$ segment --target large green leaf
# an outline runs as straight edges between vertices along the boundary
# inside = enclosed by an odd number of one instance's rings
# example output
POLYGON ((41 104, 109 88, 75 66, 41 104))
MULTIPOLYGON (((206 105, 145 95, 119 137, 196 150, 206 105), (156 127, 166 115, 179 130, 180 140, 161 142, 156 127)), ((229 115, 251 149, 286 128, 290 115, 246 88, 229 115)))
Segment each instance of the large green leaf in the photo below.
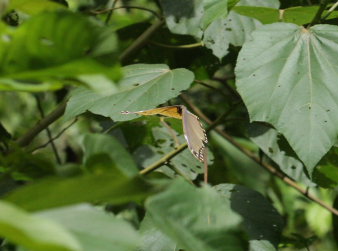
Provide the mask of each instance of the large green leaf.
POLYGON ((335 114, 338 110, 338 94, 336 86, 338 58, 334 56, 338 51, 334 44, 338 43, 338 27, 329 25, 319 25, 312 27, 308 30, 293 24, 282 24, 278 23, 264 26, 253 33, 253 39, 244 45, 239 55, 236 69, 237 87, 248 109, 251 121, 263 121, 271 123, 278 131, 284 135, 299 157, 305 164, 310 174, 312 174, 313 168, 335 142, 338 134, 337 124, 338 118, 335 114))
POLYGON ((47 218, 59 223, 75 236, 82 246, 84 251, 134 251, 140 242, 140 237, 136 231, 128 222, 118 219, 112 214, 108 214, 101 209, 85 204, 81 204, 79 205, 38 212, 38 216, 47 218))
POLYGON ((236 229, 241 220, 238 214, 234 213, 231 209, 229 200, 224 199, 211 188, 207 186, 200 188, 196 188, 187 183, 182 180, 178 180, 171 185, 166 191, 150 198, 146 203, 146 207, 155 225, 173 240, 182 248, 187 250, 202 251, 229 250, 247 250, 244 243, 240 239, 236 229))
POLYGON ((138 201, 143 199, 151 193, 151 189, 150 185, 138 177, 128 178, 123 175, 106 171, 98 174, 86 175, 68 179, 52 178, 42 180, 20 188, 7 195, 5 199, 18 205, 28 210, 38 210, 83 202, 109 202, 119 204, 134 201, 138 201))
POLYGON ((242 186, 230 184, 221 184, 214 187, 219 193, 223 197, 230 200, 232 210, 242 216, 245 229, 250 238, 250 251, 271 250, 276 250, 282 231, 284 224, 283 218, 279 214, 266 198, 263 197, 260 193, 242 186))
POLYGON ((41 91, 48 89, 55 89, 63 86, 65 77, 70 84, 69 78, 75 78, 81 75, 101 74, 113 79, 120 77, 116 68, 102 65, 95 57, 105 54, 109 54, 116 50, 116 40, 113 32, 108 36, 105 29, 100 23, 92 21, 79 14, 63 11, 57 12, 48 12, 37 15, 25 22, 17 28, 7 26, 2 23, 0 25, 0 33, 3 38, 0 42, 0 89, 5 90, 25 90, 39 91, 38 83, 42 84, 41 91), (33 89, 34 84, 38 87, 33 89), (28 84, 26 89, 24 84, 28 84), (82 32, 86 30, 89 32, 82 32))
POLYGON ((261 123, 252 123, 249 127, 249 135, 251 140, 258 145, 263 152, 276 163, 282 171, 297 181, 302 182, 308 186, 313 186, 315 185, 306 175, 304 171, 304 166, 302 162, 295 156, 293 156, 293 152, 288 145, 286 141, 276 130, 261 123))
POLYGON ((171 70, 165 65, 154 65, 138 64, 124 67, 123 69, 124 77, 119 84, 119 91, 110 95, 100 95, 94 91, 81 88, 76 89, 72 94, 67 106, 64 118, 69 119, 88 110, 94 113, 111 118, 116 121, 129 120, 137 115, 122 115, 120 111, 136 111, 154 108, 159 105, 179 95, 180 92, 190 87, 194 77, 193 73, 185 69, 179 69, 171 70))
MULTIPOLYGON (((241 46, 248 38, 253 30, 254 30, 262 24, 257 20, 240 15, 233 11, 230 11, 229 15, 225 18, 220 18, 216 20, 208 26, 204 33, 203 40, 206 47, 211 49, 214 55, 220 59, 227 55, 228 51, 229 44, 237 46, 241 46)), ((242 0, 237 3, 237 6, 255 6, 268 7, 277 9, 279 6, 279 1, 275 0, 242 0)))
POLYGON ((89 162, 90 158, 95 155, 102 154, 108 154, 112 161, 114 166, 120 170, 123 173, 128 176, 133 176, 138 173, 138 169, 132 157, 116 138, 108 135, 96 134, 89 134, 84 137, 83 141, 84 155, 84 163, 89 162))
POLYGON ((6 202, 0 201, 0 236, 16 244, 21 245, 35 251, 78 251, 82 250, 78 242, 70 233, 54 222, 40 217, 30 215, 22 210, 6 202))

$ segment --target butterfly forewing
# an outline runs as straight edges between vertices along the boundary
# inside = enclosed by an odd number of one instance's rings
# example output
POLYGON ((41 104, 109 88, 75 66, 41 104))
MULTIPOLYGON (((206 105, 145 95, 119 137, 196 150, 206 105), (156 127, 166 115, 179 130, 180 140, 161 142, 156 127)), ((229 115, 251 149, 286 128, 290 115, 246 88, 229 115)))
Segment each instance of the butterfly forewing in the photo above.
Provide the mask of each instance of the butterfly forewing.
POLYGON ((204 150, 205 146, 204 143, 208 143, 205 131, 202 126, 198 118, 198 117, 191 113, 184 107, 183 112, 183 127, 186 140, 187 140, 188 146, 191 151, 195 157, 201 161, 205 160, 204 159, 204 150))

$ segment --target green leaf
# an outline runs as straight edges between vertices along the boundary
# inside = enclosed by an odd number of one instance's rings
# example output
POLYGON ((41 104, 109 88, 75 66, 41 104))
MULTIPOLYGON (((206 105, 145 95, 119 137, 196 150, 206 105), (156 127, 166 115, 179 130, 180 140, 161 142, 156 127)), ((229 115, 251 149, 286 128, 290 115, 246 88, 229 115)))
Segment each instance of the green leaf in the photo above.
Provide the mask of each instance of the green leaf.
POLYGON ((18 10, 25 13, 32 15, 37 14, 41 12, 58 10, 61 9, 65 8, 65 6, 58 3, 54 1, 46 0, 10 0, 9 3, 8 9, 10 10, 15 9, 13 10, 18 10))
POLYGON ((120 204, 132 201, 138 201, 143 199, 151 193, 151 189, 150 185, 138 177, 130 178, 125 177, 116 173, 108 172, 103 172, 99 174, 87 175, 67 179, 55 178, 44 179, 17 189, 8 195, 7 195, 5 199, 18 205, 27 210, 33 211, 84 202, 110 202, 116 204, 120 204))
POLYGON ((177 249, 177 244, 155 226, 152 219, 149 215, 150 214, 146 214, 141 223, 139 231, 142 237, 142 245, 137 249, 140 251, 159 251, 157 250, 166 251, 172 251, 177 249))
POLYGON ((247 250, 244 244, 235 229, 241 221, 240 217, 230 209, 230 204, 229 200, 224 199, 211 188, 207 186, 200 188, 196 188, 186 183, 179 179, 172 184, 167 190, 157 195, 150 198, 146 201, 146 207, 155 225, 173 240, 182 248, 188 250, 200 251, 231 250, 247 250))
POLYGON ((293 24, 278 24, 265 25, 253 33, 253 40, 246 43, 240 52, 236 68, 237 82, 237 87, 248 109, 251 121, 264 121, 272 124, 279 132, 283 134, 299 157, 304 162, 310 175, 312 175, 313 168, 336 141, 338 130, 336 126, 338 118, 335 114, 338 110, 337 100, 338 96, 335 80, 338 76, 336 69, 337 58, 333 56, 338 50, 331 45, 338 42, 338 27, 330 25, 315 25, 308 30, 293 24))
POLYGON ((204 5, 203 0, 160 0, 161 7, 162 7, 167 25, 170 31, 176 34, 188 34, 196 37, 201 38, 203 34, 201 23, 203 18, 204 10, 204 5))
POLYGON ((236 68, 237 82, 237 87, 249 111, 251 121, 264 121, 273 125, 279 132, 283 134, 299 157, 304 163, 310 175, 312 175, 313 169, 318 162, 329 150, 336 141, 338 130, 336 126, 338 118, 335 114, 338 109, 336 100, 338 93, 334 81, 338 74, 332 67, 338 60, 333 56, 338 50, 331 45, 338 42, 338 27, 330 25, 321 25, 313 26, 309 30, 292 24, 271 24, 263 27, 253 33, 253 40, 246 43, 240 52, 236 68))
MULTIPOLYGON (((208 27, 204 32, 203 41, 206 47, 212 50, 214 55, 220 59, 221 59, 228 54, 228 48, 230 44, 237 46, 241 46, 250 36, 251 32, 262 24, 257 20, 240 15, 233 11, 230 11, 229 15, 225 18, 216 20, 211 24, 208 27)), ((242 0, 238 2, 237 6, 260 6, 265 7, 278 8, 280 2, 276 0, 252 0, 248 1, 242 0)))
POLYGON ((284 224, 283 218, 279 214, 272 206, 268 200, 259 193, 255 191, 242 186, 230 184, 221 184, 214 187, 222 197, 230 200, 232 210, 242 216, 245 229, 250 239, 250 250, 254 251, 267 250, 276 250, 282 231, 284 224))
POLYGON ((61 208, 40 212, 38 212, 38 215, 54 221, 60 224, 75 236, 82 246, 84 251, 91 251, 95 250, 102 251, 134 251, 140 242, 140 236, 132 226, 127 222, 117 218, 112 214, 108 214, 101 209, 95 208, 92 206, 83 204, 61 208))
POLYGON ((260 21, 261 23, 266 24, 277 22, 279 21, 279 10, 277 9, 264 7, 248 6, 236 6, 231 10, 233 10, 237 13, 246 16, 251 17, 260 21))
POLYGON ((181 91, 189 88, 194 77, 193 73, 185 69, 177 69, 171 70, 165 65, 154 65, 138 64, 124 67, 123 69, 124 77, 119 84, 119 91, 113 94, 105 96, 101 95, 92 91, 81 88, 76 89, 72 94, 67 106, 65 114, 65 119, 69 119, 82 113, 88 110, 93 113, 112 118, 113 120, 118 121, 129 120, 138 116, 136 115, 123 115, 120 111, 139 111, 153 108, 179 95, 181 91))
POLYGON ((227 16, 228 12, 227 7, 228 9, 228 0, 204 0, 204 15, 202 21, 202 26, 205 31, 206 26, 207 27, 214 21, 220 18, 224 18, 227 16))
POLYGON ((82 75, 99 74, 104 75, 111 79, 116 79, 120 76, 116 68, 102 65, 96 57, 104 54, 111 53, 116 50, 116 40, 113 44, 114 32, 109 38, 105 33, 105 28, 98 23, 93 22, 81 15, 69 12, 63 11, 61 12, 49 12, 37 15, 28 20, 17 28, 8 27, 3 24, 0 25, 0 34, 2 38, 0 41, 0 90, 44 91, 49 89, 54 90, 60 88, 65 84, 75 83, 79 84, 79 81, 69 81, 70 78, 76 78, 82 75), (105 42, 111 41, 110 45, 105 42), (67 77, 67 81, 63 80, 67 77), (86 30, 89 32, 82 32, 86 30))
MULTIPOLYGON (((317 12, 319 7, 317 6, 300 6, 288 8, 283 10, 279 10, 271 8, 252 6, 236 6, 232 9, 239 14, 257 19, 264 24, 268 24, 281 21, 286 22, 293 23, 298 25, 302 25, 310 23, 317 12)), ((338 17, 338 11, 333 11, 327 19, 332 19, 338 17)), ((323 15, 324 15, 328 12, 324 10, 323 15)))
POLYGON ((88 162, 91 157, 98 154, 108 154, 112 161, 114 166, 120 170, 124 175, 131 176, 138 174, 138 169, 132 157, 121 144, 116 138, 108 135, 98 134, 86 134, 83 140, 84 158, 84 163, 88 162))
POLYGON ((262 151, 278 165, 280 169, 290 177, 297 181, 301 182, 309 186, 316 186, 307 176, 304 172, 303 167, 304 169, 303 163, 296 157, 298 156, 293 156, 292 149, 289 150, 288 148, 287 142, 284 143, 285 140, 276 130, 261 123, 252 123, 249 127, 249 132, 250 138, 253 142, 259 146, 262 151))
POLYGON ((30 215, 22 210, 6 202, 0 201, 0 236, 16 244, 21 245, 31 250, 38 251, 78 251, 82 250, 78 242, 70 233, 54 222, 40 217, 30 215))

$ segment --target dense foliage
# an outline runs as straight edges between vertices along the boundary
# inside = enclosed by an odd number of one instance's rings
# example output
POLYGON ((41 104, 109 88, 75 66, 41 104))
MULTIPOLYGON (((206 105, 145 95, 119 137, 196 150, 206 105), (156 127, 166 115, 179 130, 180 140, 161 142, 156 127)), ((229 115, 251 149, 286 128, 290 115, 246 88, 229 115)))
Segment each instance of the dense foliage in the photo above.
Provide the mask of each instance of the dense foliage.
POLYGON ((87 251, 138 250, 147 251, 184 250, 188 251, 259 250, 338 250, 338 147, 338 2, 325 0, 115 0, 0 0, 0 160, 0 250, 65 251, 87 251), (161 106, 184 105, 200 118, 208 134, 208 158, 206 163, 200 163, 188 149, 181 120, 156 116, 140 116, 136 114, 122 114, 121 111, 140 111, 161 106), (209 167, 209 181, 205 184, 204 169, 207 162, 209 167))

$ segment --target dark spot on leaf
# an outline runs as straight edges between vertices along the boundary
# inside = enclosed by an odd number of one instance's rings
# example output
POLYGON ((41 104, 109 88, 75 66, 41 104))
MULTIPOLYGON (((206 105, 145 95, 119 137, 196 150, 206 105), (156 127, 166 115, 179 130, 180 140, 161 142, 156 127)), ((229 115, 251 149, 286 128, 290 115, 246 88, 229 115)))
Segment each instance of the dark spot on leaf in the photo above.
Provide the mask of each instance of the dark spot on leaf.
POLYGON ((227 31, 232 31, 232 29, 230 28, 226 28, 227 31))
POLYGON ((136 83, 132 85, 136 86, 139 86, 141 84, 138 83, 136 83))
POLYGON ((231 20, 233 19, 228 19, 229 22, 233 21, 231 20))
POLYGON ((297 168, 295 166, 291 166, 291 169, 295 170, 297 168))
POLYGON ((273 153, 273 149, 270 147, 269 146, 268 151, 271 153, 273 153))
POLYGON ((281 87, 281 85, 278 85, 278 87, 281 87))
POLYGON ((326 112, 330 112, 330 109, 327 109, 326 112))
POLYGON ((183 163, 182 164, 183 167, 187 167, 187 165, 183 163))
POLYGON ((171 88, 171 90, 175 90, 175 88, 171 88))
POLYGON ((327 123, 327 120, 325 120, 324 123, 327 123))
POLYGON ((164 152, 159 150, 158 149, 157 153, 162 155, 163 153, 164 155, 164 152))
POLYGON ((257 74, 253 74, 253 77, 257 76, 255 75, 257 74))

